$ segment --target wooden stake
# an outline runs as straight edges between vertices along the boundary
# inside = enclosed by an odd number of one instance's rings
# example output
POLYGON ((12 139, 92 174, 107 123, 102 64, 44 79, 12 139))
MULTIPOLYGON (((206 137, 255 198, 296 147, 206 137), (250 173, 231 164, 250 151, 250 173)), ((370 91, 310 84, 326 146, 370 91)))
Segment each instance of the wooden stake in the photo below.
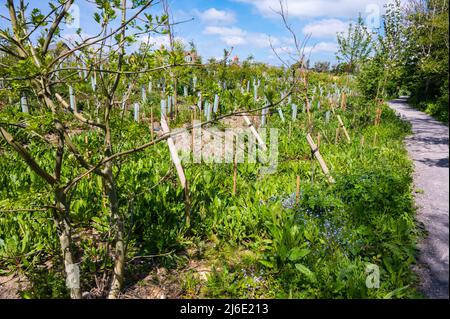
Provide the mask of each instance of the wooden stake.
POLYGON ((267 149, 267 147, 262 139, 247 116, 245 115, 243 116, 244 120, 250 129, 252 133, 256 138, 258 142, 258 143, 263 151, 266 151, 267 149))
POLYGON ((306 96, 306 108, 308 119, 308 125, 312 124, 311 123, 311 118, 310 107, 308 98, 306 96))
POLYGON ((340 127, 336 128, 335 143, 337 145, 339 138, 340 132, 340 128, 338 128, 340 127))
POLYGON ((374 123, 376 126, 380 124, 381 120, 381 116, 382 110, 379 106, 376 110, 376 114, 375 123, 374 123))
POLYGON ((234 153, 234 164, 233 181, 233 190, 232 192, 234 196, 236 194, 236 190, 237 172, 237 148, 236 146, 234 153))
MULTIPOLYGON (((185 213, 186 223, 189 227, 190 219, 190 205, 189 192, 187 182, 182 165, 177 152, 173 139, 170 136, 167 140, 167 142, 171 156, 172 161, 176 168, 179 179, 180 179, 180 183, 184 191, 185 203, 185 213)), ((161 127, 164 134, 169 134, 170 132, 165 116, 163 115, 161 119, 161 127)))
POLYGON ((195 107, 194 110, 191 115, 192 126, 191 135, 191 150, 193 158, 194 156, 194 150, 195 144, 194 146, 195 140, 195 131, 194 127, 195 123, 195 107))
POLYGON ((346 137, 348 143, 352 142, 351 141, 348 133, 340 116, 341 115, 337 115, 337 117, 339 124, 343 131, 346 137))
POLYGON ((307 140, 310 147, 314 155, 318 161, 320 166, 321 166, 322 171, 327 178, 330 183, 334 183, 335 182, 333 178, 330 174, 328 168, 319 151, 310 134, 308 132, 307 136, 307 140))
POLYGON ((89 136, 85 135, 84 140, 85 144, 88 144, 88 137, 89 136))
POLYGON ((300 184, 300 177, 301 176, 297 175, 296 184, 296 204, 298 204, 299 200, 300 184))
MULTIPOLYGON (((180 160, 173 140, 170 136, 167 140, 167 142, 171 156, 173 162, 176 168, 180 181, 182 187, 185 188, 186 186, 186 180, 183 168, 180 160)), ((161 121, 161 127, 164 134, 169 134, 170 132, 167 122, 164 116, 162 116, 161 121)))
POLYGON ((317 147, 320 148, 321 136, 319 132, 317 135, 317 147))
POLYGON ((343 92, 341 98, 341 108, 344 112, 346 109, 346 96, 345 92, 343 92))
POLYGON ((153 142, 154 138, 154 125, 153 120, 154 122, 153 111, 153 106, 151 106, 150 109, 150 119, 151 123, 150 127, 151 135, 151 139, 153 142))

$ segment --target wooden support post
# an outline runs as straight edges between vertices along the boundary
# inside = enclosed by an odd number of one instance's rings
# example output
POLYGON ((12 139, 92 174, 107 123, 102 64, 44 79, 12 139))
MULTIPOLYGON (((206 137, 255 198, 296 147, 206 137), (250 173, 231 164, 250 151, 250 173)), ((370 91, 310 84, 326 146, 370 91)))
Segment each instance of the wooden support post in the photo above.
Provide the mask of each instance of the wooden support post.
POLYGON ((233 178, 233 187, 232 194, 235 195, 236 193, 237 175, 237 144, 236 147, 234 149, 234 161, 233 178))
POLYGON ((296 184, 296 203, 297 205, 299 201, 300 185, 300 177, 301 176, 297 175, 296 184))
MULTIPOLYGON (((190 205, 189 192, 187 182, 182 165, 177 152, 173 139, 170 136, 167 140, 167 142, 171 156, 172 162, 174 163, 181 185, 184 190, 185 198, 185 212, 186 224, 189 225, 190 221, 190 205)), ((161 127, 164 134, 169 134, 170 132, 165 116, 161 116, 161 127)))
POLYGON ((150 127, 151 135, 151 139, 153 142, 154 138, 154 125, 153 121, 154 123, 153 109, 153 105, 151 105, 150 108, 150 119, 151 123, 150 127))
POLYGON ((376 110, 376 114, 375 123, 374 123, 376 126, 380 124, 381 120, 381 116, 382 110, 379 106, 376 110))
POLYGON ((308 98, 306 96, 306 108, 308 119, 308 125, 311 125, 311 119, 310 106, 308 98))
POLYGON ((340 115, 337 115, 338 123, 339 121, 340 129, 341 127, 346 137, 348 143, 352 142, 351 141, 349 135, 341 118, 340 115))
POLYGON ((85 135, 84 140, 85 144, 88 144, 88 137, 89 136, 85 135))
POLYGON ((247 116, 245 115, 243 116, 244 120, 250 129, 252 133, 256 138, 258 142, 258 143, 263 151, 266 151, 267 149, 267 147, 262 139, 247 116))
POLYGON ((192 125, 191 136, 191 149, 192 155, 194 158, 195 136, 195 128, 194 130, 195 124, 195 105, 192 113, 191 116, 192 125))
MULTIPOLYGON (((172 160, 176 168, 182 187, 185 188, 186 184, 186 179, 184 173, 184 171, 175 146, 173 139, 170 136, 167 140, 168 145, 172 160)), ((163 116, 161 119, 161 127, 164 134, 169 134, 170 132, 167 122, 165 117, 163 116)))
POLYGON ((307 135, 307 140, 310 147, 314 156, 315 156, 319 163, 324 174, 327 178, 330 183, 334 183, 335 182, 333 178, 330 174, 327 166, 320 153, 320 152, 317 147, 309 133, 307 135))
POLYGON ((339 138, 340 132, 340 128, 338 128, 340 127, 336 128, 335 143, 337 145, 339 138))
POLYGON ((341 108, 344 112, 346 109, 346 94, 344 91, 341 96, 341 108))

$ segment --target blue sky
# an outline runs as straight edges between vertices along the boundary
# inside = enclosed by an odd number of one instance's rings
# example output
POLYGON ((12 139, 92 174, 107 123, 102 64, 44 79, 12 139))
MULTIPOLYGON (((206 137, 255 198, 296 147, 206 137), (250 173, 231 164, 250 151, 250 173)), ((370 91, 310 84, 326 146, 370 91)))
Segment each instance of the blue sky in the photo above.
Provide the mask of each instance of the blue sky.
MULTIPOLYGON (((200 54, 205 58, 222 57, 224 48, 233 48, 232 56, 236 55, 242 60, 252 54, 256 60, 272 64, 280 64, 269 43, 272 43, 277 53, 286 59, 293 48, 293 40, 288 31, 283 27, 282 20, 273 10, 279 10, 279 0, 169 0, 174 22, 195 18, 191 21, 175 26, 175 36, 186 44, 193 39, 200 54)), ((300 40, 308 34, 312 35, 306 45, 306 53, 310 53, 311 62, 326 60, 335 63, 336 41, 336 32, 345 31, 350 20, 355 19, 360 11, 370 26, 376 27, 379 23, 384 4, 390 0, 283 0, 288 9, 289 22, 300 40)), ((74 10, 79 12, 79 24, 85 34, 94 34, 97 29, 92 17, 96 7, 84 0, 76 1, 74 10)), ((48 10, 47 1, 37 0, 29 0, 31 8, 35 6, 48 10)), ((167 43, 166 36, 152 35, 149 41, 156 44, 167 43)), ((64 36, 70 40, 70 35, 75 32, 75 28, 69 28, 64 29, 64 36)), ((154 14, 161 12, 161 5, 151 8, 146 12, 154 14)), ((0 14, 7 15, 7 9, 3 5, 0 9, 0 14)), ((142 40, 146 39, 145 35, 142 40)))
MULTIPOLYGON (((281 18, 273 10, 279 10, 278 0, 204 0, 182 1, 172 0, 172 6, 175 19, 182 20, 193 16, 195 21, 187 23, 176 28, 177 36, 186 40, 194 40, 201 55, 206 56, 221 57, 224 48, 233 46, 233 54, 243 59, 250 54, 254 55, 256 60, 275 64, 280 64, 270 45, 269 38, 277 52, 284 57, 293 50, 293 40, 288 31, 284 28, 281 18)), ((383 5, 387 1, 379 0, 286 0, 289 22, 297 35, 298 39, 302 40, 308 33, 312 35, 306 45, 306 53, 310 52, 311 62, 325 60, 335 63, 336 41, 336 32, 346 31, 350 20, 356 18, 360 11, 370 25, 379 24, 379 15, 383 10, 383 5)))

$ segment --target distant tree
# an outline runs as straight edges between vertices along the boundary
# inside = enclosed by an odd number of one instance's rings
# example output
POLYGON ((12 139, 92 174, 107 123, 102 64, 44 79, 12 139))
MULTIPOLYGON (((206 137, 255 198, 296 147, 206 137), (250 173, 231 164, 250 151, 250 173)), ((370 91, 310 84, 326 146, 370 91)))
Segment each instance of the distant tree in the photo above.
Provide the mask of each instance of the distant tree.
POLYGON ((194 52, 197 53, 197 49, 195 44, 193 40, 189 42, 189 46, 190 52, 194 52))
POLYGON ((330 69, 330 62, 326 61, 317 61, 316 63, 315 61, 314 67, 313 69, 317 72, 328 72, 330 69))
POLYGON ((228 61, 228 58, 231 52, 230 50, 224 49, 223 52, 223 65, 226 66, 228 61))

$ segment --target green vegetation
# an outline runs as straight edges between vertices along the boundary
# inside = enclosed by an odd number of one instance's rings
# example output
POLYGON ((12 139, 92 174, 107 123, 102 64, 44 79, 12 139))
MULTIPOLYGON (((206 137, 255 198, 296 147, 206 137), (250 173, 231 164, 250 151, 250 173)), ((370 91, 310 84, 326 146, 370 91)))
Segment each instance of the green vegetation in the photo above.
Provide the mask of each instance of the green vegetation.
MULTIPOLYGON (((170 47, 156 49, 142 45, 138 51, 128 54, 124 49, 136 41, 127 31, 172 33, 167 14, 157 17, 145 15, 145 27, 133 23, 126 29, 124 1, 97 1, 98 13, 95 18, 99 25, 122 24, 120 31, 107 39, 115 49, 101 53, 108 57, 101 60, 94 46, 78 47, 79 58, 72 55, 48 33, 42 33, 32 46, 24 40, 27 30, 24 16, 19 13, 17 24, 3 30, 1 63, 11 65, 1 71, 9 90, 0 96, 0 275, 15 274, 24 276, 30 284, 20 293, 23 298, 81 298, 84 291, 97 298, 116 298, 130 286, 143 287, 164 280, 176 287, 176 297, 259 298, 418 298, 411 266, 415 261, 416 230, 412 200, 412 168, 402 141, 411 129, 386 106, 373 98, 382 96, 390 85, 381 86, 375 70, 386 62, 385 56, 374 56, 367 69, 356 67, 355 57, 369 59, 366 54, 350 57, 351 70, 359 71, 357 80, 351 76, 334 76, 326 72, 330 66, 317 65, 317 72, 303 68, 303 56, 294 66, 279 68, 253 62, 251 56, 241 65, 228 61, 229 52, 225 51, 224 61, 207 63, 184 63, 186 50, 181 42, 171 41, 170 47), (278 163, 273 173, 262 173, 267 163, 237 163, 236 193, 233 194, 234 163, 182 163, 188 184, 188 200, 172 161, 166 141, 170 135, 150 129, 161 120, 160 101, 169 97, 177 102, 167 116, 171 129, 190 127, 193 116, 202 121, 204 128, 233 126, 226 119, 232 119, 242 128, 242 113, 247 113, 257 125, 263 106, 268 110, 266 127, 278 129, 278 163), (320 143, 320 151, 336 183, 328 183, 306 140, 307 133, 320 143), (220 106, 210 122, 196 107, 199 91, 203 100, 212 104, 216 94, 220 95, 220 106), (81 288, 67 288, 66 281, 73 263, 80 267, 81 288), (370 289, 368 265, 379 269, 380 287, 370 289), (339 115, 351 137, 336 136, 339 115), (68 84, 75 91, 77 108, 71 110, 68 84), (22 96, 27 96, 29 112, 20 112, 22 96), (292 119, 292 102, 298 106, 298 118, 292 119), (253 85, 259 82, 256 91, 259 98, 253 96, 253 85), (135 115, 134 104, 139 102, 139 116, 135 115), (296 199, 297 176, 300 180, 300 190, 296 199), (189 87, 189 94, 184 97, 184 87, 189 87)), ((46 26, 39 11, 33 11, 32 25, 39 29, 46 26)), ((134 5, 145 10, 152 2, 135 0, 134 5)), ((194 55, 196 47, 192 44, 189 53, 194 55)))
POLYGON ((343 62, 341 69, 358 75, 359 90, 368 98, 395 98, 401 95, 408 95, 412 104, 441 121, 448 123, 449 119, 448 78, 449 56, 449 5, 447 1, 437 0, 411 1, 401 5, 401 1, 397 0, 385 6, 382 28, 375 30, 373 35, 369 34, 361 18, 355 27, 350 26, 348 33, 338 37, 340 47, 338 56, 343 62))
MULTIPOLYGON (((410 129, 384 106, 381 125, 374 126, 374 105, 357 97, 349 99, 346 112, 339 111, 350 131, 352 143, 333 143, 337 119, 332 114, 330 123, 325 123, 325 108, 313 111, 313 134, 322 133, 321 151, 331 168, 337 184, 329 185, 315 162, 311 158, 305 136, 307 119, 306 113, 300 113, 297 121, 293 122, 291 136, 275 112, 268 120, 271 126, 279 129, 279 163, 275 175, 259 176, 260 164, 238 164, 237 196, 231 196, 232 180, 232 164, 185 164, 192 200, 191 228, 188 233, 184 223, 183 191, 180 187, 165 144, 134 154, 121 163, 116 170, 119 205, 125 220, 129 261, 137 256, 156 255, 171 252, 168 256, 160 257, 157 261, 170 268, 183 268, 186 261, 182 256, 184 251, 203 245, 208 248, 201 256, 214 270, 206 282, 187 283, 192 276, 184 278, 186 295, 197 285, 200 294, 207 297, 382 298, 391 293, 391 297, 414 297, 413 278, 409 267, 414 261, 415 228, 411 198, 411 167, 401 142, 410 129), (379 265, 381 270, 381 289, 367 289, 365 268, 367 262, 379 265), (296 175, 301 177, 301 193, 298 205, 292 204, 296 175)), ((6 273, 21 268, 33 283, 32 290, 22 296, 38 297, 65 296, 58 254, 59 247, 50 211, 3 213, 0 219, 2 232, 2 267, 6 273), (44 274, 40 266, 50 262, 51 266, 44 274)), ((95 279, 111 269, 112 263, 108 258, 108 213, 100 179, 93 177, 81 180, 71 194, 70 213, 83 281, 82 287, 95 287, 95 279)), ((2 208, 33 207, 46 204, 50 195, 44 183, 5 145, 1 163, 2 179, 2 208)), ((116 124, 129 128, 114 138, 122 140, 121 149, 129 149, 149 139, 148 124, 134 124, 131 115, 116 124)), ((72 138, 81 153, 91 153, 91 158, 97 158, 98 132, 86 131, 72 138), (84 136, 89 137, 89 145, 84 144, 84 136)), ((51 165, 51 156, 45 143, 34 137, 29 147, 43 168, 51 165)), ((68 157, 71 163, 61 175, 78 175, 75 159, 68 157)), ((18 128, 15 135, 20 137, 22 130, 18 128)), ((287 118, 290 109, 285 108, 287 118)))

